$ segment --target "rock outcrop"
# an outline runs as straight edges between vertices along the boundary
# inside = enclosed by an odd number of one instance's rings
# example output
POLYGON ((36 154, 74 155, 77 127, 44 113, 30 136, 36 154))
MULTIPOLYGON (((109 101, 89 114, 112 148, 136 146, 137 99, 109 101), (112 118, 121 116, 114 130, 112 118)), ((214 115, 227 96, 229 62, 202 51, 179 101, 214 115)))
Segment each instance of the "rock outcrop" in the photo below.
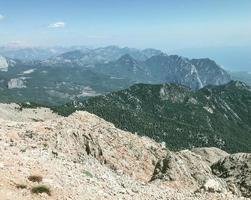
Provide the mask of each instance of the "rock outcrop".
POLYGON ((190 150, 195 153, 200 155, 204 161, 208 163, 209 166, 210 164, 210 166, 214 163, 220 160, 220 159, 229 155, 228 153, 220 149, 213 147, 207 148, 209 147, 204 147, 206 148, 195 148, 190 150))
POLYGON ((160 160, 156 166, 152 179, 152 181, 159 180, 165 184, 172 185, 172 187, 192 190, 194 192, 204 189, 211 192, 227 192, 227 185, 224 180, 222 180, 212 173, 211 169, 207 162, 199 155, 193 152, 188 150, 177 152, 170 152, 164 160, 160 160))
MULTIPOLYGON (((113 125, 94 115, 86 112, 76 112, 68 117, 61 117, 43 108, 36 110, 10 106, 11 105, 1 106, 5 112, 1 112, 0 117, 1 130, 0 139, 0 200, 10 199, 23 200, 54 200, 58 199, 75 200, 113 199, 154 200, 164 199, 181 200, 185 199, 189 200, 228 199, 246 199, 239 193, 232 194, 229 183, 214 170, 213 174, 207 160, 211 160, 191 151, 172 152, 161 145, 146 137, 142 137, 117 129, 113 125), (13 112, 13 115, 4 116, 7 111, 13 112), (33 115, 40 120, 33 120, 33 115)), ((250 178, 250 174, 244 170, 245 177, 250 178)), ((236 187, 239 191, 238 181, 236 187)), ((211 152, 210 148, 205 152, 211 152)), ((251 165, 247 165, 249 170, 251 165)), ((224 153, 220 153, 224 157, 224 153)))
POLYGON ((8 63, 6 58, 0 55, 0 71, 8 71, 8 63))
POLYGON ((225 157, 221 159, 217 162, 212 165, 212 167, 213 173, 219 177, 225 179, 231 191, 236 194, 241 194, 246 197, 251 198, 251 154, 242 153, 238 153, 236 154, 230 155, 225 157))
POLYGON ((25 77, 21 77, 19 78, 14 78, 9 80, 8 83, 8 89, 14 89, 19 88, 17 89, 26 88, 25 81, 25 77))

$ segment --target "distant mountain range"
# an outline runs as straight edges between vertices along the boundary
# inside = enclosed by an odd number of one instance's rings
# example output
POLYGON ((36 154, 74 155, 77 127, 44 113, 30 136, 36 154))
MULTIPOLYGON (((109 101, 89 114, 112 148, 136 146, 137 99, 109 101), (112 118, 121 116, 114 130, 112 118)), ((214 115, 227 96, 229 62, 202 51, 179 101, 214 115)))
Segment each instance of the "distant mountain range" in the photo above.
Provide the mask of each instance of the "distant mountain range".
POLYGON ((127 54, 131 56, 135 59, 141 61, 143 61, 155 55, 161 54, 162 52, 158 50, 152 49, 148 49, 140 50, 132 48, 122 48, 115 46, 109 46, 100 48, 92 49, 87 49, 89 48, 77 50, 67 52, 60 55, 44 61, 43 63, 46 65, 54 65, 58 66, 61 65, 78 66, 93 67, 93 65, 117 60, 121 57, 127 54))
POLYGON ((144 61, 139 61, 131 57, 129 54, 125 55, 118 60, 114 62, 110 62, 105 64, 96 65, 95 70, 114 77, 131 79, 137 82, 144 83, 160 84, 161 83, 173 83, 187 86, 193 89, 199 89, 207 85, 219 85, 224 84, 230 81, 230 77, 226 71, 225 71, 213 61, 209 59, 195 59, 191 60, 175 55, 169 56, 163 53, 158 55, 153 56, 148 59, 144 61))
POLYGON ((14 59, 17 59, 25 61, 43 60, 48 59, 55 56, 59 55, 68 51, 74 50, 75 48, 54 47, 49 48, 37 47, 29 47, 3 46, 5 47, 0 47, 0 54, 7 57, 14 59))
POLYGON ((157 50, 152 49, 138 50, 126 48, 121 49, 117 47, 111 46, 109 47, 96 49, 92 50, 68 52, 54 58, 44 61, 44 64, 56 66, 83 66, 91 68, 94 71, 102 73, 113 77, 130 79, 136 82, 145 83, 172 83, 181 84, 192 88, 193 89, 198 89, 210 84, 215 85, 225 84, 230 81, 230 77, 226 71, 225 71, 213 61, 209 59, 194 59, 190 60, 176 55, 169 56, 157 50))
POLYGON ((85 110, 95 114, 115 124, 118 128, 153 138, 157 141, 167 143, 170 148, 176 150, 196 147, 211 146, 218 147, 230 152, 251 152, 251 88, 242 82, 232 81, 230 83, 220 86, 207 86, 195 92, 186 87, 170 84, 157 85, 141 84, 134 85, 128 89, 112 93, 107 95, 94 97, 84 101, 77 101, 53 109, 61 115, 68 115, 77 110, 85 110))
MULTIPOLYGON (((85 98, 98 95, 106 94, 110 92, 124 89, 136 83, 147 83, 152 84, 173 83, 186 86, 191 88, 197 90, 207 85, 219 85, 227 83, 231 80, 229 74, 213 61, 209 59, 189 59, 175 55, 169 56, 158 50, 152 49, 141 50, 129 48, 121 48, 114 46, 92 49, 81 47, 76 50, 53 56, 44 60, 25 59, 16 59, 20 56, 13 56, 9 58, 5 56, 0 56, 0 86, 1 102, 15 101, 19 102, 32 101, 45 104, 54 105, 62 104, 73 100, 77 98, 85 98)), ((59 49, 52 52, 56 54, 67 49, 59 49)), ((40 52, 33 50, 29 49, 29 52, 40 52)), ((42 58, 44 53, 38 53, 42 58)), ((26 53, 26 49, 20 52, 26 53)))

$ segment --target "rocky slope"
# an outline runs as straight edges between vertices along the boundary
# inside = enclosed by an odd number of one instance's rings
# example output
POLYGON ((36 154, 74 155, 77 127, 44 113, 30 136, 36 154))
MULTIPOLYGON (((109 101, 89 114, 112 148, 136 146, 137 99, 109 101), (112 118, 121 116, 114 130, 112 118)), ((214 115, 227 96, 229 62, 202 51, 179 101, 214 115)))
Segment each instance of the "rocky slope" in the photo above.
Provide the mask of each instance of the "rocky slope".
MULTIPOLYGON (((138 199, 142 200, 155 199, 170 199, 177 200, 186 199, 191 200, 202 199, 246 199, 242 195, 250 197, 248 182, 242 186, 246 190, 239 189, 238 184, 239 176, 234 176, 235 182, 231 183, 223 177, 218 177, 218 173, 211 170, 211 161, 217 165, 222 165, 220 159, 225 159, 224 163, 230 163, 226 154, 219 149, 198 149, 190 151, 170 152, 164 145, 159 144, 148 138, 139 136, 117 129, 113 125, 94 115, 84 112, 77 112, 67 117, 60 117, 43 108, 39 111, 33 110, 20 109, 15 105, 1 105, 2 109, 14 113, 6 117, 5 112, 0 113, 1 130, 0 139, 0 199, 34 200, 39 199, 68 199, 76 200, 83 199, 138 199), (36 117, 40 119, 39 121, 29 118, 37 112, 36 117), (22 120, 16 119, 17 114, 24 116, 22 120), (212 155, 218 155, 217 161, 211 159, 212 155), (230 184, 236 186, 233 194, 230 184)), ((244 154, 241 158, 234 161, 242 165, 246 163, 248 171, 250 169, 249 160, 244 160, 251 154, 244 154)), ((250 174, 245 171, 241 171, 241 175, 250 178, 250 174)))
POLYGON ((217 175, 218 177, 223 178, 226 180, 228 184, 230 189, 235 193, 241 192, 243 196, 251 197, 251 154, 237 153, 239 154, 235 154, 227 156, 222 158, 212 165, 212 167, 213 173, 217 175))

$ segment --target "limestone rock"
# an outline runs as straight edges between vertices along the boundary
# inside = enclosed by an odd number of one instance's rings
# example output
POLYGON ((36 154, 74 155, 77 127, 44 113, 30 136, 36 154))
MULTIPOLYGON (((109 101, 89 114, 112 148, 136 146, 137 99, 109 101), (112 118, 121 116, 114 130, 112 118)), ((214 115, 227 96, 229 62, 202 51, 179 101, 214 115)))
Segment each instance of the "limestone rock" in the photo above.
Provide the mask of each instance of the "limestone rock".
POLYGON ((0 55, 0 71, 8 71, 8 66, 9 66, 6 58, 0 55))
POLYGON ((218 148, 212 147, 208 148, 210 147, 207 147, 203 148, 197 148, 191 149, 191 151, 201 156, 203 160, 207 162, 210 166, 211 165, 221 159, 221 158, 225 157, 229 155, 228 153, 218 148))
POLYGON ((203 186, 203 187, 206 191, 213 192, 222 192, 222 187, 220 183, 214 179, 208 179, 203 186))
POLYGON ((206 161, 199 155, 191 151, 188 150, 184 150, 179 152, 170 152, 167 157, 157 163, 155 170, 153 174, 152 181, 153 181, 158 179, 165 182, 169 182, 173 185, 178 188, 185 188, 190 190, 197 191, 203 188, 209 191, 214 191, 223 192, 227 191, 227 185, 224 180, 219 178, 213 174, 210 167, 206 161))
POLYGON ((22 88, 26 88, 24 79, 20 78, 12 78, 14 79, 10 79, 8 82, 8 89, 13 89, 18 88, 18 89, 22 88))

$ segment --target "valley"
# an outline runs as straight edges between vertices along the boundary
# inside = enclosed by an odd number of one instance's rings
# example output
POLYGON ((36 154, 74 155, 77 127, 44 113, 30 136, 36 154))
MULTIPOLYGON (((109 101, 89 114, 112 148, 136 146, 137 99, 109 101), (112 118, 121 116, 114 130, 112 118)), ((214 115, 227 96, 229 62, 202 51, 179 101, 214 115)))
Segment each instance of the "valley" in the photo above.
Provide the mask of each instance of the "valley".
POLYGON ((207 85, 219 85, 224 84, 230 81, 230 75, 212 60, 208 59, 195 59, 191 60, 175 55, 169 56, 158 50, 152 49, 141 50, 128 48, 122 48, 114 46, 109 46, 104 48, 76 50, 57 55, 44 60, 38 60, 16 59, 20 56, 14 56, 10 58, 2 56, 0 64, 0 92, 1 96, 0 101, 5 103, 12 102, 22 103, 26 102, 30 102, 47 105, 61 105, 72 101, 76 99, 85 99, 92 96, 103 95, 115 91, 125 89, 137 83, 159 84, 166 83, 173 83, 186 86, 191 88, 197 90, 207 85))
MULTIPOLYGON (((18 59, 22 52, 7 53, 13 58, 0 56, 0 111, 1 130, 0 141, 0 174, 2 178, 0 190, 0 199, 34 200, 49 199, 124 199, 160 199, 189 200, 228 199, 250 199, 250 193, 251 95, 251 87, 239 78, 221 68, 216 62, 207 58, 199 59, 190 59, 175 55, 167 55, 160 51, 153 49, 140 50, 110 46, 91 50, 86 48, 49 56, 49 52, 40 56, 43 60, 18 59)), ((25 50, 24 54, 38 56, 37 52, 25 50)))

